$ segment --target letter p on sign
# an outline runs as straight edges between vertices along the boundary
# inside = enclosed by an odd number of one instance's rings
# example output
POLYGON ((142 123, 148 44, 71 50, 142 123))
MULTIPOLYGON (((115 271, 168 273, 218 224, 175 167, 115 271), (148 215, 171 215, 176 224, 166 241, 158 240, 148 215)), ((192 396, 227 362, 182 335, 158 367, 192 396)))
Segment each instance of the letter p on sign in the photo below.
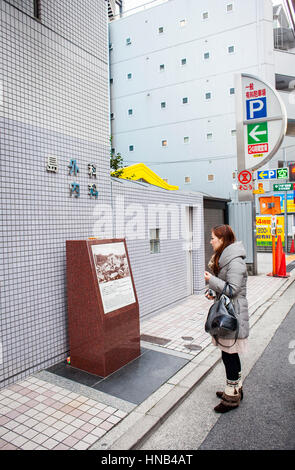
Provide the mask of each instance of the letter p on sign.
POLYGON ((266 97, 261 97, 263 98, 249 100, 246 102, 247 110, 247 120, 267 117, 267 108, 266 97))

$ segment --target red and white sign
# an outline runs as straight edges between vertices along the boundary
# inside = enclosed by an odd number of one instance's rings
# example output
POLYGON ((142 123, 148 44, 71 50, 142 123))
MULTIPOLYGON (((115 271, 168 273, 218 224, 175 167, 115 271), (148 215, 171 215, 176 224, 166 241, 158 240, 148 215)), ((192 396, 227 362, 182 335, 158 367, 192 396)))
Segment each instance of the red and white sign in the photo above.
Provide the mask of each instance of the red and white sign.
POLYGON ((239 182, 243 185, 248 185, 252 180, 252 174, 251 172, 247 170, 243 170, 238 174, 238 178, 239 182))
POLYGON ((248 148, 248 154, 264 153, 267 153, 269 150, 268 142, 263 144, 249 145, 248 148))

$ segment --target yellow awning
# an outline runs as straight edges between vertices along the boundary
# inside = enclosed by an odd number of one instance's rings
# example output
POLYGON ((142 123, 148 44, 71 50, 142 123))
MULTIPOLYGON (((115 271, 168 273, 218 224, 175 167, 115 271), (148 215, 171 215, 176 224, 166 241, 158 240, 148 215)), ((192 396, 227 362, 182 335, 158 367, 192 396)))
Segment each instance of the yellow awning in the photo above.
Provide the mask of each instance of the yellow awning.
POLYGON ((119 178, 125 179, 136 180, 142 180, 152 185, 160 187, 167 190, 178 190, 180 187, 171 185, 166 182, 154 172, 150 169, 143 163, 133 165, 123 168, 123 172, 119 178))

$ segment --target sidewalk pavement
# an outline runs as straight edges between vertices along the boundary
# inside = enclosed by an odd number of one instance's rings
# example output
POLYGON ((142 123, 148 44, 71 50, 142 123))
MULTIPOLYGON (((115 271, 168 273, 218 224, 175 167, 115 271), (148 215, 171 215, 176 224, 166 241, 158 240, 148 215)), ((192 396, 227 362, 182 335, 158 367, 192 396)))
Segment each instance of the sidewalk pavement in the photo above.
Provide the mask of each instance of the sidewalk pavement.
MULTIPOLYGON (((211 344, 211 338, 204 331, 204 324, 210 303, 203 295, 193 295, 178 303, 161 310, 141 320, 142 356, 105 379, 87 374, 82 375, 76 370, 64 364, 36 373, 17 383, 0 390, 0 450, 22 449, 27 450, 108 450, 124 450, 131 449, 186 397, 199 381, 203 379, 220 359, 220 351, 211 344), (149 383, 153 383, 153 388, 149 388, 149 383)), ((248 278, 248 297, 251 328, 269 307, 279 298, 295 279, 295 269, 289 278, 274 278, 261 275, 248 278)))

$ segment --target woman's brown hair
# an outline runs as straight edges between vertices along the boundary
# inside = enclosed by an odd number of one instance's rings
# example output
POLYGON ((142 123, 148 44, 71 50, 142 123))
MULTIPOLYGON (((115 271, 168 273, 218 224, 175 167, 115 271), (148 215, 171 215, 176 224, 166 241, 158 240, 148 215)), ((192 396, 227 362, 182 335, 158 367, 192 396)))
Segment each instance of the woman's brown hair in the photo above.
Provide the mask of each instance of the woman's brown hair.
POLYGON ((234 233, 232 229, 229 225, 219 225, 211 229, 211 231, 217 238, 222 239, 222 244, 219 248, 213 255, 210 261, 210 267, 212 270, 215 276, 217 276, 219 272, 220 269, 219 264, 219 260, 222 253, 225 248, 236 241, 236 238, 234 233))

